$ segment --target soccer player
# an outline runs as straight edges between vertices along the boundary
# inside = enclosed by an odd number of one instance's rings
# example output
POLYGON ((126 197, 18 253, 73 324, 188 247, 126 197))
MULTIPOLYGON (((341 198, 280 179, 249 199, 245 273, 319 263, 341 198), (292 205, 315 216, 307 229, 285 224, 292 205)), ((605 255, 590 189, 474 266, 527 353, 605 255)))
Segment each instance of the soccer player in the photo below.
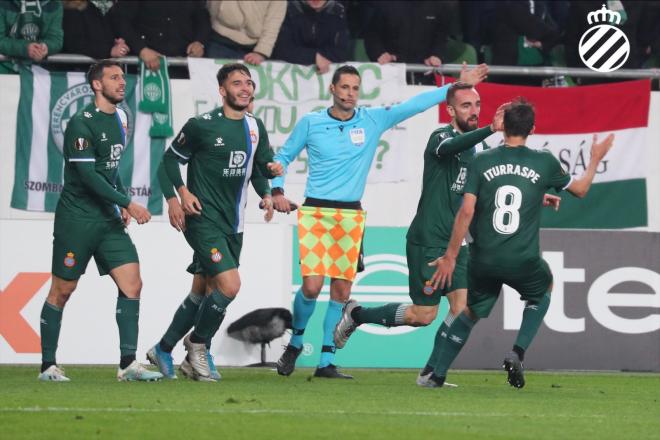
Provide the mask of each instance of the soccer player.
POLYGON ((451 286, 460 246, 469 228, 473 241, 470 246, 468 270, 468 305, 449 325, 440 343, 441 348, 427 387, 439 387, 444 383, 448 369, 464 345, 473 327, 480 319, 488 316, 499 296, 502 285, 506 284, 515 289, 526 303, 519 332, 511 352, 505 355, 503 367, 508 373, 508 381, 511 386, 521 388, 525 385, 523 363, 525 353, 537 333, 549 306, 552 286, 552 275, 548 265, 541 257, 539 245, 540 211, 544 192, 550 188, 565 189, 577 197, 583 197, 587 194, 599 164, 613 145, 614 137, 612 133, 601 143, 594 134, 589 165, 581 177, 573 179, 564 172, 558 160, 548 151, 532 150, 525 146, 526 139, 534 131, 535 115, 534 108, 522 98, 507 107, 504 114, 504 145, 478 154, 469 167, 462 205, 455 220, 448 248, 443 256, 429 264, 438 267, 432 278, 434 287, 451 286))
POLYGON ((121 381, 153 381, 163 377, 160 373, 149 371, 136 361, 140 291, 142 286, 137 253, 126 228, 132 216, 141 225, 151 220, 147 209, 131 201, 120 181, 119 166, 121 155, 126 146, 127 120, 126 114, 116 106, 124 99, 126 84, 121 66, 113 60, 104 60, 90 66, 87 77, 96 99, 71 117, 65 132, 64 147, 64 186, 55 213, 52 267, 52 284, 41 313, 41 330, 42 364, 39 379, 45 381, 70 381, 56 363, 56 352, 64 306, 76 288, 79 279, 93 255, 101 275, 110 274, 118 289, 116 316, 119 333, 121 358, 116 378, 121 381))
MULTIPOLYGON (((181 365, 181 371, 185 376, 202 381, 214 381, 208 360, 207 345, 221 325, 226 309, 238 293, 240 286, 238 267, 243 235, 244 208, 246 203, 247 184, 256 168, 269 179, 282 173, 282 166, 272 162, 273 155, 263 122, 246 112, 254 94, 255 86, 247 67, 242 64, 233 63, 224 65, 218 72, 219 91, 223 99, 222 107, 190 119, 184 126, 163 157, 163 165, 181 200, 181 205, 186 216, 184 236, 194 251, 194 260, 201 268, 211 291, 199 304, 193 331, 184 338, 184 346, 188 353, 181 365), (178 163, 188 164, 187 185, 183 183, 178 163)), ((169 346, 177 342, 173 339, 169 339, 169 346)))
MULTIPOLYGON (((442 296, 446 296, 449 304, 449 310, 436 335, 430 357, 417 379, 417 384, 422 385, 429 379, 437 354, 441 335, 450 323, 465 308, 467 295, 467 268, 468 252, 466 242, 461 246, 457 259, 457 269, 452 286, 437 290, 430 283, 434 270, 427 263, 443 255, 448 245, 455 216, 460 208, 467 167, 477 152, 489 149, 484 140, 496 131, 501 131, 504 105, 498 109, 491 124, 482 128, 478 128, 481 101, 479 95, 472 85, 460 82, 451 85, 447 93, 447 110, 451 118, 450 124, 436 130, 431 134, 424 153, 424 167, 422 191, 416 214, 407 233, 406 253, 409 272, 409 294, 413 304, 393 303, 371 308, 362 307, 354 300, 349 300, 345 305, 334 335, 337 348, 343 348, 351 335, 360 324, 369 323, 391 326, 425 326, 431 324, 436 317, 442 296)), ((446 382, 443 386, 455 386, 446 382)), ((546 195, 549 199, 557 196, 546 195)))
MULTIPOLYGON (((422 93, 400 104, 389 107, 357 108, 361 80, 358 70, 346 64, 334 72, 330 89, 333 99, 332 107, 306 115, 296 125, 292 134, 274 158, 286 167, 303 149, 307 148, 309 167, 304 203, 298 213, 300 252, 303 283, 294 298, 292 337, 277 365, 278 374, 288 376, 294 371, 296 359, 302 351, 303 333, 313 312, 326 275, 330 277, 330 299, 323 326, 324 332, 320 362, 314 374, 316 377, 352 379, 351 376, 339 372, 334 364, 335 344, 333 338, 334 329, 341 316, 343 304, 349 299, 351 286, 356 273, 361 244, 365 215, 360 202, 365 189, 366 180, 381 134, 398 123, 445 100, 449 86, 422 93)), ((484 79, 487 73, 487 66, 481 65, 469 71, 465 67, 461 73, 461 80, 473 85, 484 79)), ((286 210, 283 194, 283 178, 273 179, 273 200, 276 208, 286 210)))
MULTIPOLYGON (((195 316, 204 297, 212 291, 212 287, 200 264, 193 257, 193 261, 186 270, 194 276, 189 294, 177 309, 167 330, 159 342, 152 347, 147 353, 147 358, 152 364, 156 365, 165 377, 171 379, 177 379, 171 353, 174 347, 191 329, 195 322, 195 316)), ((185 231, 185 214, 164 168, 161 166, 158 171, 159 182, 168 205, 168 216, 171 224, 178 232, 185 231)), ((256 192, 262 199, 259 206, 265 211, 264 220, 269 223, 272 218, 274 211, 268 179, 262 176, 258 169, 253 170, 250 180, 256 192)), ((207 350, 207 360, 211 377, 217 381, 222 378, 216 367, 213 356, 210 352, 211 340, 209 339, 206 344, 207 350)), ((249 107, 249 113, 253 113, 249 107)))

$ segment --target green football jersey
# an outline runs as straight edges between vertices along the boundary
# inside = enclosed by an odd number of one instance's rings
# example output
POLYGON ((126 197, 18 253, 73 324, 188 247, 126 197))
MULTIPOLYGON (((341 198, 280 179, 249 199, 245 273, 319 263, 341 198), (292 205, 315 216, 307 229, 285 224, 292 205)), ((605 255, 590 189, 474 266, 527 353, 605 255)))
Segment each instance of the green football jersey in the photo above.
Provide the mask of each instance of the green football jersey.
POLYGON ((467 167, 477 152, 489 148, 484 142, 480 142, 461 152, 453 154, 441 154, 440 149, 445 142, 460 135, 450 124, 434 131, 429 138, 424 154, 424 165, 422 190, 416 214, 407 233, 407 240, 418 245, 428 247, 446 247, 450 238, 456 214, 461 205, 463 189, 467 172, 467 167))
POLYGON ((121 184, 119 177, 119 165, 122 153, 126 146, 127 120, 125 112, 118 108, 114 114, 103 113, 92 102, 73 116, 70 120, 65 131, 63 150, 65 163, 64 172, 64 185, 55 214, 60 216, 97 221, 118 219, 119 209, 117 202, 126 207, 130 200, 121 184), (98 195, 92 188, 93 183, 86 180, 75 165, 86 162, 93 163, 97 175, 114 189, 114 202, 98 195))
POLYGON ((273 160, 273 152, 270 146, 267 133, 262 121, 247 113, 243 119, 237 120, 224 117, 222 108, 218 108, 188 120, 166 153, 168 155, 177 154, 179 162, 188 164, 186 186, 198 198, 202 206, 202 216, 188 216, 188 224, 193 228, 198 224, 209 222, 217 227, 225 234, 243 233, 244 211, 246 205, 248 184, 255 170, 259 170, 264 177, 273 177, 265 165, 273 160))
POLYGON ((570 183, 571 177, 565 173, 557 159, 548 150, 532 150, 525 146, 515 147, 501 146, 476 155, 469 168, 464 192, 476 195, 477 199, 474 217, 470 226, 470 234, 473 240, 470 246, 470 260, 490 265, 513 267, 540 258, 539 231, 543 197, 547 189, 554 188, 559 191, 566 188, 570 183))

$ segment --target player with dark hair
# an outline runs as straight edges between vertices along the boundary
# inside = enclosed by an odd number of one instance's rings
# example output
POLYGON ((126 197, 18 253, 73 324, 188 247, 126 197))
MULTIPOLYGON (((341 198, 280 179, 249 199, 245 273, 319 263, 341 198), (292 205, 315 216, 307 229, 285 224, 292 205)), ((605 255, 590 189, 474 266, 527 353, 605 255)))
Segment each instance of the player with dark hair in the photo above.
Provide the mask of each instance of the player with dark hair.
POLYGON ((151 220, 149 210, 131 201, 121 182, 119 174, 119 165, 122 153, 127 144, 126 136, 128 124, 126 113, 117 106, 124 99, 126 83, 121 65, 111 60, 103 60, 90 67, 87 77, 94 94, 94 100, 75 114, 67 125, 64 142, 64 186, 55 213, 52 267, 52 284, 41 313, 41 333, 42 361, 40 381, 69 381, 62 369, 57 366, 55 357, 64 307, 93 255, 101 275, 110 274, 118 289, 116 313, 121 355, 117 378, 121 381, 148 381, 161 379, 162 374, 149 371, 136 361, 140 293, 142 288, 137 251, 126 229, 132 217, 141 225, 151 220))
MULTIPOLYGON (((253 98, 255 87, 248 68, 244 64, 232 63, 223 65, 217 76, 220 93, 223 99, 222 107, 189 119, 164 155, 162 165, 181 198, 181 207, 186 215, 184 235, 194 252, 194 261, 207 280, 207 294, 199 303, 193 330, 183 341, 188 354, 181 364, 181 372, 188 377, 202 381, 215 381, 209 363, 207 345, 221 325, 226 309, 238 293, 240 286, 238 268, 243 236, 244 209, 246 204, 248 183, 256 169, 265 177, 271 178, 282 173, 282 166, 272 162, 273 155, 263 122, 246 111, 253 98), (182 179, 178 163, 188 164, 187 185, 182 179)), ((149 351, 150 359, 171 378, 171 354, 168 366, 165 359, 180 336, 164 339, 149 351)), ((178 333, 187 326, 187 318, 178 321, 175 313, 176 329, 178 333)))
POLYGON ((469 228, 471 238, 468 271, 468 292, 467 307, 451 322, 440 342, 440 351, 426 386, 439 387, 443 385, 449 367, 464 345, 473 327, 479 319, 487 317, 497 300, 503 284, 515 288, 526 303, 519 332, 511 352, 506 354, 503 365, 508 374, 508 381, 511 386, 521 388, 525 385, 523 363, 525 353, 537 333, 549 306, 552 287, 552 273, 540 254, 539 235, 542 200, 547 189, 566 190, 580 198, 587 194, 599 164, 613 145, 614 137, 612 133, 601 143, 594 134, 590 162, 581 178, 573 178, 564 172, 558 160, 548 150, 533 150, 525 146, 527 137, 534 132, 535 116, 533 106, 521 99, 508 106, 504 113, 504 145, 481 153, 470 164, 464 189, 463 203, 456 217, 448 247, 444 255, 430 264, 437 267, 432 279, 434 287, 452 286, 455 267, 461 244, 469 228))

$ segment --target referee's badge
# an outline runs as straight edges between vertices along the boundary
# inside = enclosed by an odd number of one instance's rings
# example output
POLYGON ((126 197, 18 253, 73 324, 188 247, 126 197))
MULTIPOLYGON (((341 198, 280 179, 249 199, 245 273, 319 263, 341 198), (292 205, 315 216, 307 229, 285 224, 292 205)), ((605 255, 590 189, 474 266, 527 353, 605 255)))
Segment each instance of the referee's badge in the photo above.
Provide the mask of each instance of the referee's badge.
POLYGON ((354 145, 359 146, 363 145, 365 142, 365 129, 363 128, 352 128, 349 133, 351 140, 351 141, 354 145))

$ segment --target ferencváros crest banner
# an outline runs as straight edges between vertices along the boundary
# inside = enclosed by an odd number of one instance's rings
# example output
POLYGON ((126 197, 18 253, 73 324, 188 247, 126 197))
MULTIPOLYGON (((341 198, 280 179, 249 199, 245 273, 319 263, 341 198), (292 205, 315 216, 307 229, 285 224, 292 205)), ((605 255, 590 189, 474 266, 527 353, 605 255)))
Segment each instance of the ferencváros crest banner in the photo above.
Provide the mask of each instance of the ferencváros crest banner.
MULTIPOLYGON (((85 78, 85 74, 80 72, 49 72, 37 66, 31 68, 21 70, 21 91, 17 117, 15 178, 11 202, 12 208, 34 211, 54 212, 63 186, 63 146, 64 132, 70 117, 93 100, 93 93, 85 78)), ((162 194, 155 176, 165 147, 165 139, 152 139, 148 136, 151 125, 151 115, 137 111, 137 78, 130 74, 127 78, 126 97, 120 106, 128 116, 128 144, 119 166, 122 180, 133 200, 148 208, 152 214, 162 214, 162 194)))

